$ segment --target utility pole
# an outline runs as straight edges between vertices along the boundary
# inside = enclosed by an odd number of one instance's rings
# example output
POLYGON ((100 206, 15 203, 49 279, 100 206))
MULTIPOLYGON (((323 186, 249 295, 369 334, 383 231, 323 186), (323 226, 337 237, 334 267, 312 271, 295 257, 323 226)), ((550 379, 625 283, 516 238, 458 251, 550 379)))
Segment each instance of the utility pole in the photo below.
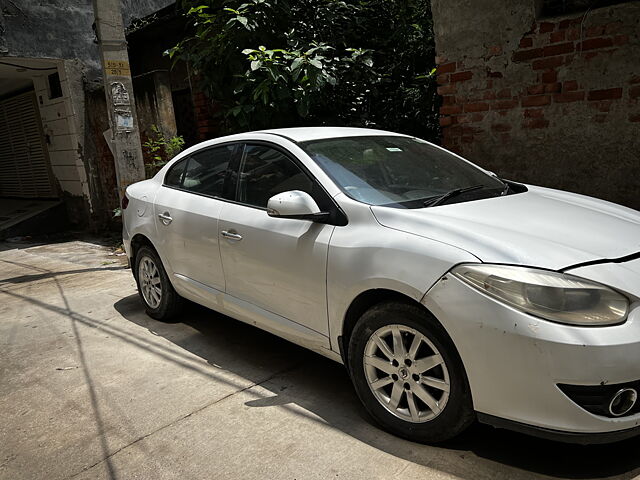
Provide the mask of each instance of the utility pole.
POLYGON ((110 129, 104 133, 114 158, 119 197, 122 201, 126 187, 130 184, 144 179, 145 175, 134 95, 121 8, 121 0, 93 0, 96 31, 102 64, 105 93, 110 129))

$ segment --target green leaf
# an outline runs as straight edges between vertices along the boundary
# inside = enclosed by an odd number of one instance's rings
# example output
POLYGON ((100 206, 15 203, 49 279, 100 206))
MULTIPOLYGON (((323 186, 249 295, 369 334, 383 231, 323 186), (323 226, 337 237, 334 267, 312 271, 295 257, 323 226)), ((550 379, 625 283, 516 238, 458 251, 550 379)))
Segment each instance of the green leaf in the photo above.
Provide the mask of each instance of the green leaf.
POLYGON ((251 62, 251 70, 253 71, 257 70, 261 67, 262 63, 262 62, 258 60, 255 60, 251 62))
POLYGON ((315 59, 311 59, 313 60, 309 60, 309 63, 315 67, 319 69, 322 69, 323 65, 322 64, 319 60, 315 59))
POLYGON ((299 68, 303 64, 305 59, 302 57, 298 57, 294 59, 291 65, 291 70, 295 70, 299 68))

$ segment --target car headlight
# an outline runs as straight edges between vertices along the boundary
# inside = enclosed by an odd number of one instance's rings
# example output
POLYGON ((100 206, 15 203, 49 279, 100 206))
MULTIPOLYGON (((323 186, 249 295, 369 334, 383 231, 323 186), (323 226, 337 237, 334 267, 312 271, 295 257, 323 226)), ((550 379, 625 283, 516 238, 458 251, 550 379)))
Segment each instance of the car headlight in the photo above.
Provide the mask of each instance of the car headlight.
POLYGON ((462 264, 451 270, 454 275, 479 290, 515 308, 541 318, 570 325, 593 326, 611 325, 623 322, 626 318, 630 302, 626 297, 606 286, 567 274, 522 267, 485 264, 462 264))

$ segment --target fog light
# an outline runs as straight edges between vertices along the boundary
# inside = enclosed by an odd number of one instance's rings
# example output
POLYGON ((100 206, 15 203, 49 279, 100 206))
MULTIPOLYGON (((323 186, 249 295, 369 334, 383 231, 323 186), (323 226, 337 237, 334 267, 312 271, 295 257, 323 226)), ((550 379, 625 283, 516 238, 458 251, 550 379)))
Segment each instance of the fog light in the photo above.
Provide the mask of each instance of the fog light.
POLYGON ((616 417, 622 416, 626 414, 635 406, 637 399, 637 391, 632 388, 626 388, 618 391, 612 398, 609 404, 609 413, 616 417))

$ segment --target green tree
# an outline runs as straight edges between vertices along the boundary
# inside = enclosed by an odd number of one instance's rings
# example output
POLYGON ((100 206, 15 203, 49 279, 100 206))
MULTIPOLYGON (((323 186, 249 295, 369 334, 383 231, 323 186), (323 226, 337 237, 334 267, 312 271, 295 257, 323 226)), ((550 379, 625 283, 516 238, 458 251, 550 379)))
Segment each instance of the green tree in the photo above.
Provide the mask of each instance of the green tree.
POLYGON ((437 135, 437 111, 434 76, 434 52, 430 4, 429 0, 362 0, 358 1, 318 0, 225 0, 183 0, 182 5, 192 27, 191 34, 168 52, 173 58, 186 61, 197 75, 203 89, 217 104, 224 130, 229 132, 270 127, 328 124, 379 127, 432 138, 437 135))

